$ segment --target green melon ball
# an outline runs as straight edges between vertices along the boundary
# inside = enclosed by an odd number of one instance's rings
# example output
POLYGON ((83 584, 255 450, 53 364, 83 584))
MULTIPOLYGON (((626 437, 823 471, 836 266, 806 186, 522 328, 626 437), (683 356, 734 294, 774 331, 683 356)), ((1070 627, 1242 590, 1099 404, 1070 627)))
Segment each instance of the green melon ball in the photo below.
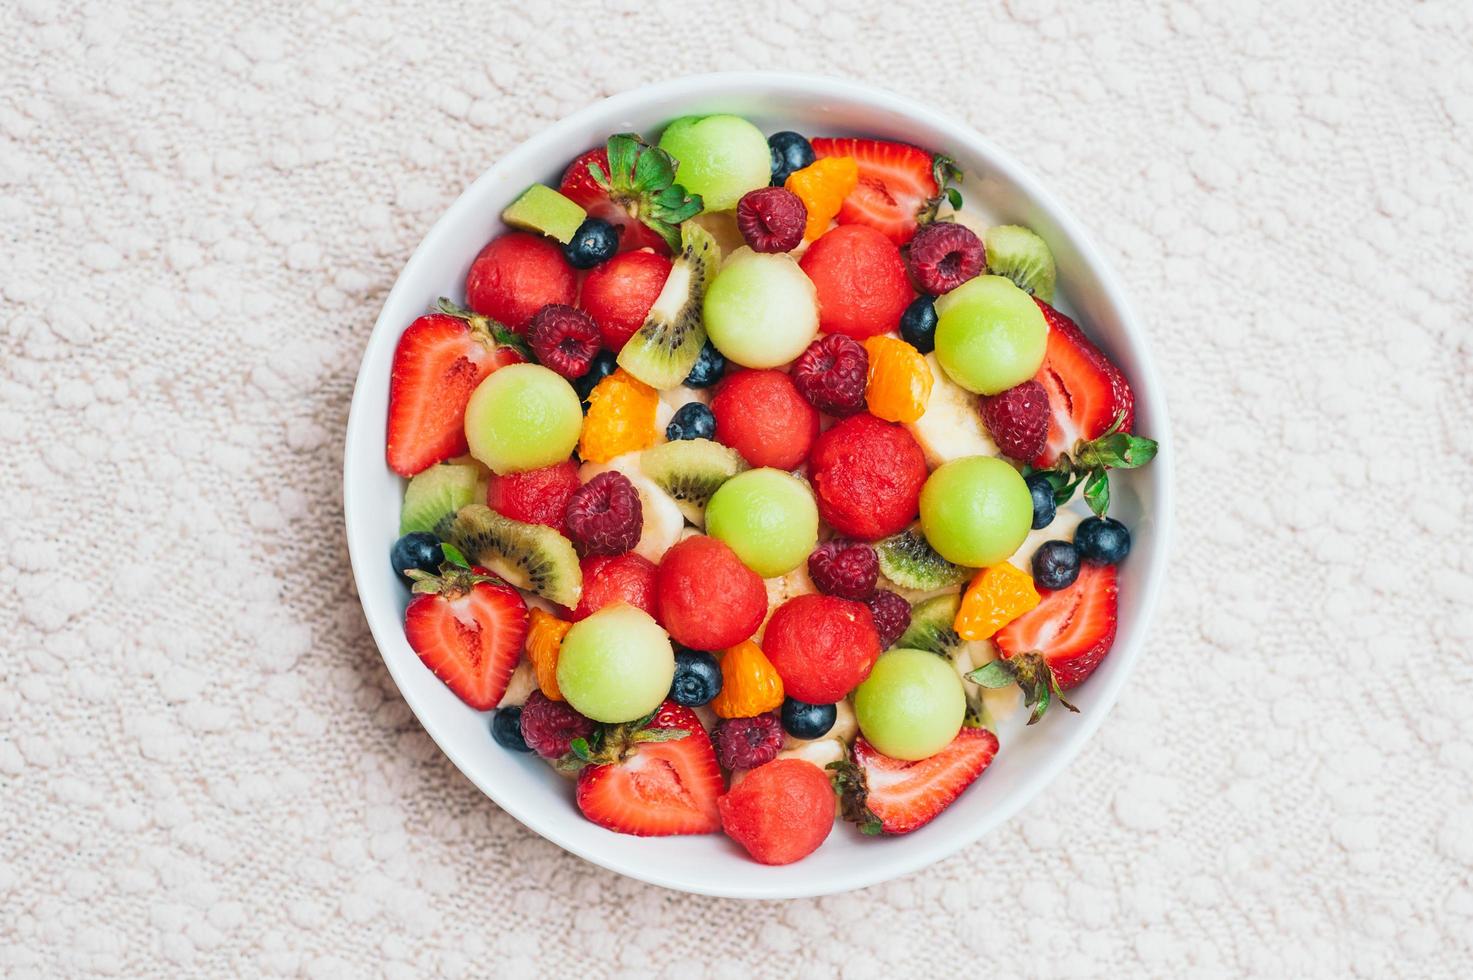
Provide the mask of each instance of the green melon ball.
POLYGON ((604 607, 573 625, 562 641, 556 668, 557 686, 569 704, 586 717, 602 723, 622 723, 638 719, 657 709, 669 692, 675 669, 673 648, 667 634, 646 612, 620 601, 604 607))
POLYGON ((788 253, 757 253, 744 246, 732 254, 708 288, 703 305, 703 318, 707 334, 713 345, 730 361, 748 368, 773 368, 787 363, 803 352, 817 334, 819 325, 816 287, 788 253))
POLYGON ((879 752, 892 758, 909 761, 924 759, 940 751, 954 739, 961 728, 966 708, 965 694, 959 677, 949 660, 931 652, 914 649, 898 648, 881 655, 865 681, 860 684, 854 695, 854 708, 860 732, 879 752))
POLYGON ((985 395, 996 394, 1032 378, 1044 362, 1048 326, 1041 311, 1031 297, 1007 278, 992 275, 976 277, 935 300, 938 321, 935 338, 936 357, 949 376, 966 390, 985 395))
POLYGON ((817 542, 819 518, 813 494, 803 481, 789 473, 771 468, 758 468, 741 473, 722 484, 712 497, 706 509, 706 530, 709 535, 725 542, 745 564, 764 579, 786 574, 804 563, 817 542))
POLYGON ((927 479, 920 494, 920 517, 923 534, 932 547, 948 561, 976 569, 1004 561, 1018 549, 1030 531, 1033 513, 1031 497, 1027 484, 1017 471, 1005 461, 991 456, 970 456, 954 460, 936 469, 927 479))
POLYGON ((771 155, 766 139, 760 130, 745 119, 732 115, 713 115, 702 117, 690 116, 680 118, 669 124, 660 138, 659 146, 679 161, 675 179, 690 192, 701 195, 705 211, 727 211, 735 208, 740 198, 748 191, 767 186, 771 175, 771 155))
POLYGON ((583 419, 579 397, 567 380, 544 366, 523 363, 505 366, 492 373, 475 389, 466 407, 465 430, 471 454, 499 475, 552 465, 568 458, 578 443, 583 419))

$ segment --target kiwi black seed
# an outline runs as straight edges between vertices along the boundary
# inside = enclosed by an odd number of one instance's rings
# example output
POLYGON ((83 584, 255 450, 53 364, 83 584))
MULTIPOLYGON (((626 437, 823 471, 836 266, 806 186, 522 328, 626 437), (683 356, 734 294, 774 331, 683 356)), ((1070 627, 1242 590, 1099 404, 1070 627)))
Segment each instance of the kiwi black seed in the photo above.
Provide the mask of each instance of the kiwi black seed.
POLYGON ((470 504, 442 520, 435 530, 439 537, 459 549, 469 561, 484 566, 518 587, 527 589, 568 608, 576 607, 581 593, 582 577, 577 554, 567 538, 548 527, 514 521, 481 504, 470 504))

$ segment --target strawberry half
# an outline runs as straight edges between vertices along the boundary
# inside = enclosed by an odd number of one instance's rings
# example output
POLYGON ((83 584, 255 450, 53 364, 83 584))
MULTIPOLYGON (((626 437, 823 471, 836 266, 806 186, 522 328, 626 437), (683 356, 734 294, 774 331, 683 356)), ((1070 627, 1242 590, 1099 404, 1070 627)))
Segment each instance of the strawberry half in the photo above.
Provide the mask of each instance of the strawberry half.
POLYGON ((442 299, 437 313, 419 317, 403 333, 396 348, 391 366, 386 452, 389 467, 405 478, 468 450, 463 420, 467 403, 478 384, 499 367, 525 359, 513 334, 491 319, 466 311, 442 299))
POLYGON ((1077 580, 1068 588, 1056 591, 1039 590, 1041 598, 1039 605, 999 630, 992 639, 1004 658, 1014 662, 1031 653, 1038 652, 1058 689, 1069 689, 1083 682, 1101 662, 1112 646, 1117 627, 1118 587, 1116 567, 1083 563, 1077 580))
POLYGON ((406 610, 405 632, 408 642, 428 668, 468 705, 478 710, 490 710, 501 701, 521 654, 528 627, 528 608, 518 591, 480 568, 472 569, 446 564, 438 576, 412 569, 414 597, 406 610))
POLYGON ((1119 431, 1130 432, 1134 421, 1133 393, 1120 370, 1084 336, 1077 324, 1045 302, 1035 299, 1049 326, 1045 359, 1036 377, 1047 393, 1051 411, 1045 448, 1034 460, 1034 467, 1045 468, 1053 465, 1062 453, 1073 452, 1078 442, 1096 439, 1107 432, 1119 417, 1123 419, 1119 431))
POLYGON ((679 250, 678 224, 701 211, 701 199, 674 182, 677 164, 669 154, 629 133, 612 135, 605 147, 588 150, 577 158, 565 170, 559 188, 561 194, 583 207, 590 216, 606 220, 620 230, 620 252, 648 247, 665 256, 679 250))
POLYGON ((722 828, 717 802, 725 787, 711 741, 693 711, 667 700, 652 716, 641 722, 601 727, 590 740, 574 740, 572 753, 558 763, 560 770, 578 769, 576 801, 581 812, 592 822, 612 831, 638 836, 659 836, 714 833, 722 828))
POLYGON ((986 769, 1000 747, 996 736, 986 728, 964 727, 946 747, 928 758, 912 762, 893 759, 878 752, 860 735, 852 747, 853 761, 832 764, 829 768, 835 772, 844 817, 857 823, 864 834, 906 834, 926 824, 942 812, 986 769))
POLYGON ((837 216, 838 224, 863 224, 880 230, 897 245, 909 243, 920 224, 933 220, 946 189, 944 185, 958 174, 950 160, 908 144, 860 138, 816 138, 811 141, 816 158, 851 157, 857 162, 859 173, 858 185, 845 199, 837 216))

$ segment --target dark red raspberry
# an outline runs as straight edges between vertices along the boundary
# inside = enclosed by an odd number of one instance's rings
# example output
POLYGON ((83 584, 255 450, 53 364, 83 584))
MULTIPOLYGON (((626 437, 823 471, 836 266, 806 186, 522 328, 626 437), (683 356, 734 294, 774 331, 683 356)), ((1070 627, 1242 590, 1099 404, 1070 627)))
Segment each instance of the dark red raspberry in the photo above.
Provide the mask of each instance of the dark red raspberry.
POLYGON ((998 448, 1007 456, 1020 461, 1032 461, 1044 451, 1048 436, 1051 411, 1046 389, 1039 381, 1031 379, 995 395, 982 397, 980 401, 981 415, 998 448))
POLYGON ((776 714, 770 712, 753 717, 729 719, 721 722, 713 732, 716 753, 720 765, 729 770, 756 768, 774 759, 782 748, 784 735, 780 722, 776 714))
POLYGON ((542 758, 557 759, 566 754, 573 739, 579 737, 588 738, 594 730, 596 723, 577 712, 565 702, 553 701, 538 691, 534 691, 523 705, 520 721, 520 731, 526 744, 542 758))
POLYGON ((878 590, 867 600, 880 641, 881 649, 889 649, 908 628, 911 618, 911 606, 904 598, 893 592, 885 590, 878 590))
POLYGON ((763 253, 788 252, 802 242, 807 219, 806 206, 797 195, 781 187, 767 187, 748 192, 739 200, 736 212, 737 225, 746 242, 754 251, 763 253))
POLYGON ((642 504, 638 493, 629 479, 621 473, 612 470, 599 473, 570 496, 564 520, 568 536, 584 555, 619 555, 632 550, 639 540, 642 526, 642 504))
POLYGON ((572 380, 585 374, 601 348, 602 336, 597 325, 587 313, 570 306, 559 304, 547 304, 532 317, 527 329, 527 339, 539 363, 572 380))
POLYGON ((819 545, 809 556, 808 567, 811 578, 818 589, 827 594, 860 601, 867 600, 874 592, 879 572, 878 561, 874 548, 865 543, 835 539, 819 545))
POLYGON ((821 411, 837 417, 854 415, 865 407, 864 397, 868 370, 868 353, 859 342, 845 335, 831 334, 815 340, 793 363, 790 375, 799 392, 821 411))
POLYGON ((911 279, 919 291, 938 296, 981 274, 985 265, 985 249, 981 240, 972 230, 953 222, 934 222, 922 227, 907 246, 906 263, 911 279))

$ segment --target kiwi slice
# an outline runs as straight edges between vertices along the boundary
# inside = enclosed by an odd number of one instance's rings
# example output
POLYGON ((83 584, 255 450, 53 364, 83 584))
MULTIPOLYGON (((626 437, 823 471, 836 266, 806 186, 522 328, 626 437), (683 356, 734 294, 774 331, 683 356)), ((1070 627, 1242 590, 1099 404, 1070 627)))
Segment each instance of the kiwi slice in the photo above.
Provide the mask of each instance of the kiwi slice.
POLYGON ((458 548, 470 561, 486 567, 516 586, 536 593, 553 602, 571 608, 576 607, 581 594, 582 578, 577 554, 567 538, 548 527, 512 521, 482 504, 471 504, 441 520, 434 531, 440 538, 458 548))
POLYGON ((880 571, 890 581, 904 588, 920 591, 931 591, 956 585, 966 581, 972 576, 974 570, 948 562, 937 553, 917 529, 912 528, 878 542, 875 546, 878 555, 880 571))
POLYGON ((961 601, 960 594, 950 593, 925 600, 913 606, 910 623, 907 629, 895 643, 893 647, 924 650, 948 656, 961 645, 962 641, 953 626, 961 601))
POLYGON ((681 384, 694 366, 707 339, 701 314, 704 292, 719 267, 720 252, 714 238, 707 230, 691 221, 681 224, 682 252, 675 260, 663 287, 641 327, 619 352, 617 363, 631 375, 656 389, 668 390, 681 384))
POLYGON ((502 220, 510 226, 546 235, 564 244, 569 244, 587 215, 583 208, 557 191, 544 185, 534 184, 502 212, 502 220))
POLYGON ((987 267, 990 273, 1008 278, 1026 292, 1046 302, 1053 302, 1056 273, 1055 262, 1050 250, 1042 238, 1028 228, 1014 225, 989 227, 983 235, 987 267))
POLYGON ((640 457, 640 466, 644 474, 675 500, 686 518, 693 524, 702 525, 704 521, 704 510, 711 496, 726 481, 747 468, 747 464, 735 450, 708 439, 693 439, 667 442, 644 451, 640 457))
POLYGON ((441 519, 456 512, 476 499, 476 491, 480 473, 476 466, 440 463, 413 476, 406 487, 401 513, 400 535, 418 531, 433 531, 441 519))

